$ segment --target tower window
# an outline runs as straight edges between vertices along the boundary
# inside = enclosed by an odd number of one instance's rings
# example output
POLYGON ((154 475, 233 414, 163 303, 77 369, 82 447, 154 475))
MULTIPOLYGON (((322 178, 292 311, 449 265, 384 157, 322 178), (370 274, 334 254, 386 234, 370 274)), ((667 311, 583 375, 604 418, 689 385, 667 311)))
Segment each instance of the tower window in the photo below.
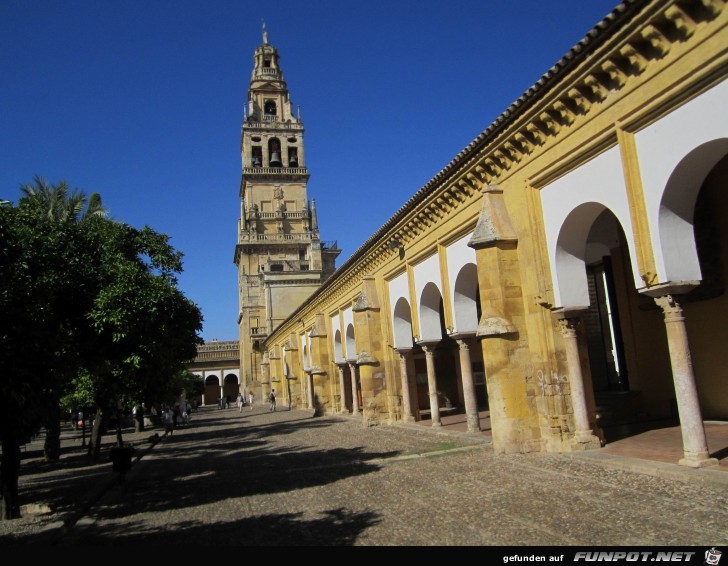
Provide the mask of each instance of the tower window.
POLYGON ((288 159, 289 167, 298 167, 299 162, 298 161, 298 153, 296 147, 288 147, 288 159))
POLYGON ((273 100, 266 100, 264 104, 264 114, 267 116, 276 116, 277 114, 277 109, 276 102, 273 100))
POLYGON ((270 160, 269 167, 282 167, 281 156, 281 146, 280 141, 276 138, 272 138, 269 142, 269 152, 270 160))
POLYGON ((263 67, 268 68, 272 67, 271 66, 271 59, 267 58, 264 58, 263 63, 263 67))
POLYGON ((309 267, 309 265, 307 264, 300 264, 300 270, 303 271, 308 271, 309 267))
POLYGON ((271 264, 270 267, 270 271, 273 272, 282 272, 283 270, 283 265, 281 264, 271 264))
POLYGON ((254 167, 262 167, 262 160, 263 162, 262 153, 262 146, 253 146, 251 153, 251 165, 254 167))

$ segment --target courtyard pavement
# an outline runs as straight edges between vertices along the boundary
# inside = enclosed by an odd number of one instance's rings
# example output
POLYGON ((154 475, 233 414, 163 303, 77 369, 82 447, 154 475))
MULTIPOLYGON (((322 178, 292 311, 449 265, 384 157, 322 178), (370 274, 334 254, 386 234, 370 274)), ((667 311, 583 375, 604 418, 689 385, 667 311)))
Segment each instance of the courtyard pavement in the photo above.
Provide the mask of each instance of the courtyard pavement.
POLYGON ((645 464, 635 459, 589 453, 494 455, 488 436, 434 430, 417 426, 362 427, 361 421, 346 417, 312 417, 310 412, 279 410, 275 414, 260 406, 252 410, 201 408, 189 424, 155 443, 149 440, 159 429, 124 436, 136 446, 134 466, 121 484, 107 459, 95 466, 85 466, 77 431, 64 431, 64 456, 59 463, 42 463, 39 443, 26 448, 20 487, 23 503, 46 503, 53 512, 42 514, 42 507, 26 508, 26 518, 0 523, 0 544, 111 545, 143 544, 212 546, 287 545, 403 545, 602 546, 685 545, 705 547, 728 545, 728 473, 689 469, 670 463, 645 464))

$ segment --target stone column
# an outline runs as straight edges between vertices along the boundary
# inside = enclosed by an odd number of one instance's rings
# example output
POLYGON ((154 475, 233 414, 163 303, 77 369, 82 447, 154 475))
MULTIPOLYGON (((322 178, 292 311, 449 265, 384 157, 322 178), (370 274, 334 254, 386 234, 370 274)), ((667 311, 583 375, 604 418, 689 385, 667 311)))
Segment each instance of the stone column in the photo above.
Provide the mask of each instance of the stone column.
POLYGON ((560 309, 555 312, 559 322, 564 340, 569 384, 575 424, 575 440, 577 449, 588 449, 601 447, 601 441, 593 432, 590 426, 584 388, 584 384, 578 345, 577 332, 579 321, 579 316, 584 309, 560 309))
POLYGON ((672 294, 665 294, 661 296, 654 296, 654 300, 663 310, 672 370, 682 434, 684 457, 679 460, 679 464, 696 468, 709 466, 718 464, 717 459, 710 457, 698 398, 691 358, 684 315, 680 305, 672 294))
POLYGON ((313 377, 310 372, 306 374, 307 386, 307 401, 308 409, 314 409, 313 393, 314 393, 313 377))
POLYGON ((469 433, 476 433, 481 431, 480 427, 479 418, 475 388, 472 371, 472 366, 469 347, 464 336, 455 337, 459 347, 459 351, 462 381, 462 385, 467 421, 467 429, 469 433))
POLYGON ((340 402, 340 406, 339 413, 342 414, 348 413, 345 402, 345 387, 344 368, 344 364, 339 363, 337 366, 339 374, 339 382, 340 402))
POLYGON ((428 386, 430 406, 431 411, 432 427, 442 427, 440 416, 434 360, 434 353, 433 349, 435 344, 431 344, 421 344, 422 348, 426 356, 426 362, 428 381, 428 386))
POLYGON ((400 348, 396 350, 398 351, 400 358, 401 388, 402 388, 402 401, 403 413, 402 418, 404 422, 414 422, 414 417, 412 411, 410 393, 408 369, 407 358, 411 348, 400 348))
POLYGON ((348 362, 350 369, 351 378, 352 400, 352 414, 357 415, 361 414, 359 407, 358 401, 357 380, 357 366, 354 360, 348 362))

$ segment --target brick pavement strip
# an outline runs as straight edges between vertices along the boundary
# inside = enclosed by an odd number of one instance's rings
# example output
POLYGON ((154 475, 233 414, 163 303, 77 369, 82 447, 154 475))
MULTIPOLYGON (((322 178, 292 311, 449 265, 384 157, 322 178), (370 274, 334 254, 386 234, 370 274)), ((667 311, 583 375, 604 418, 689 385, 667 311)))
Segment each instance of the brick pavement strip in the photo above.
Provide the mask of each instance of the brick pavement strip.
MULTIPOLYGON (((109 544, 285 545, 619 545, 681 545, 718 546, 728 544, 727 476, 665 464, 663 468, 636 466, 634 462, 575 454, 495 455, 483 437, 439 434, 431 430, 396 426, 363 427, 359 420, 337 417, 312 418, 304 411, 270 413, 260 406, 253 412, 204 408, 197 413, 190 426, 159 442, 133 468, 124 484, 114 483, 108 461, 104 469, 75 466, 40 467, 20 482, 24 498, 41 502, 48 496, 59 504, 54 514, 0 523, 0 543, 109 544), (103 497, 87 490, 92 481, 99 484, 103 497)), ((153 432, 133 437, 140 447, 153 432)))

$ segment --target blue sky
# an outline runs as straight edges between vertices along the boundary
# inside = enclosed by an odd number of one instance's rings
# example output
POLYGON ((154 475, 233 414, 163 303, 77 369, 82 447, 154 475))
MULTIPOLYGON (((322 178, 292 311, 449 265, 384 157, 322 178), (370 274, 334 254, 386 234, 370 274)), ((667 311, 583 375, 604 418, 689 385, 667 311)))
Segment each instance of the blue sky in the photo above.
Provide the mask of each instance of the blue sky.
POLYGON ((285 79, 304 122, 306 163, 310 172, 309 197, 316 199, 322 240, 339 242, 339 266, 378 228, 618 4, 616 0, 478 0, 368 0, 364 2, 329 0, 258 2, 223 0, 3 0, 0 4, 0 198, 17 201, 20 185, 39 175, 54 183, 62 179, 87 192, 100 192, 114 219, 139 227, 148 225, 171 236, 171 244, 185 253, 185 270, 179 280, 183 292, 203 309, 203 339, 237 340, 237 280, 233 257, 239 211, 240 131, 255 47, 262 42, 261 21, 266 20, 270 43, 278 48, 285 79))

